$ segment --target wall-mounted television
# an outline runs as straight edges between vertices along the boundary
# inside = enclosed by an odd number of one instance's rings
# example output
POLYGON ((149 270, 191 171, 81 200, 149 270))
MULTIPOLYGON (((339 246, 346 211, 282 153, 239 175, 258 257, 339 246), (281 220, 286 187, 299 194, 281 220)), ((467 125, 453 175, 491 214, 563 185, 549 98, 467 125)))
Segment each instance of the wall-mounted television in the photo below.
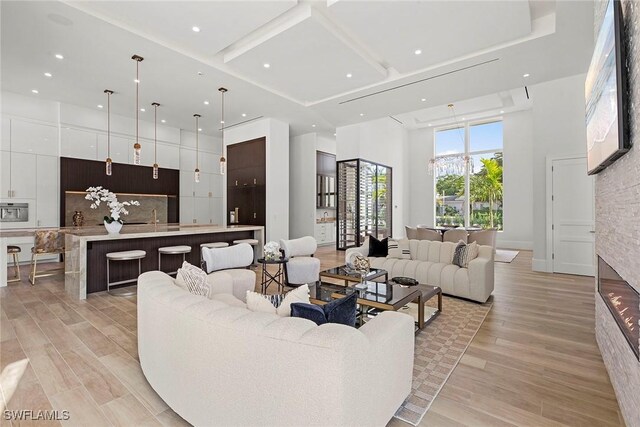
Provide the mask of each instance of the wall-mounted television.
POLYGON ((622 8, 619 0, 609 0, 603 22, 597 38, 585 85, 588 167, 588 175, 599 173, 627 152, 631 146, 628 129, 628 108, 627 77, 622 8))

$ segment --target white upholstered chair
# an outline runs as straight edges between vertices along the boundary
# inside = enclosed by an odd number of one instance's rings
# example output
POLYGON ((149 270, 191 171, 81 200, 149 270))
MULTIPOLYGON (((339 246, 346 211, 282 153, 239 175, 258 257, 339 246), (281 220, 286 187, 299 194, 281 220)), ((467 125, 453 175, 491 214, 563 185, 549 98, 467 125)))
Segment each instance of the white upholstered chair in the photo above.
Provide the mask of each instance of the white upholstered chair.
POLYGON ((201 251, 202 255, 202 266, 214 283, 219 283, 221 287, 225 284, 232 283, 232 294, 243 302, 246 301, 246 294, 247 290, 255 290, 256 273, 248 268, 253 262, 254 255, 252 246, 246 242, 223 248, 211 248, 203 247, 201 251))
POLYGON ((280 240, 280 246, 285 256, 289 260, 284 264, 285 282, 287 286, 294 287, 319 282, 320 264, 320 260, 313 256, 317 248, 317 244, 316 239, 310 236, 306 236, 301 238, 289 240, 280 240))
POLYGON ((471 232, 468 239, 469 243, 474 242, 480 245, 492 246, 496 250, 496 245, 497 229, 493 229, 488 229, 479 231, 471 232))
POLYGON ((443 237, 443 242, 452 242, 457 243, 461 241, 467 244, 468 238, 468 232, 464 229, 451 229, 444 232, 443 237))
POLYGON ((426 228, 418 227, 416 231, 416 240, 442 241, 442 234, 438 231, 426 228))

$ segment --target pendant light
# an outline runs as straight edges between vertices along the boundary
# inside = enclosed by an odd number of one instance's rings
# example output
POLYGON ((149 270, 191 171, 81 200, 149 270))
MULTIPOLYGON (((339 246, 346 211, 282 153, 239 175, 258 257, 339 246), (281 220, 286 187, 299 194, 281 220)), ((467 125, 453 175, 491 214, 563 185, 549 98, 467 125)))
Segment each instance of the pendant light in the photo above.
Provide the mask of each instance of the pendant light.
POLYGON ((222 153, 219 161, 220 171, 220 175, 224 175, 226 171, 226 160, 224 156, 225 145, 224 142, 224 130, 225 126, 224 115, 224 96, 228 89, 221 87, 218 89, 221 93, 221 125, 222 147, 222 153))
POLYGON ((136 137, 134 147, 134 165, 141 165, 141 146, 139 142, 139 82, 139 63, 145 59, 138 55, 133 55, 131 59, 136 60, 136 77, 135 81, 136 87, 136 137))
POLYGON ((202 116, 199 114, 194 114, 195 120, 196 143, 196 167, 194 173, 194 181, 197 183, 201 182, 200 181, 199 158, 199 118, 202 116))
POLYGON ((104 92, 107 96, 108 101, 107 102, 107 157, 105 163, 105 171, 107 176, 112 176, 112 160, 110 156, 110 97, 114 92, 111 90, 105 89, 104 92))
POLYGON ((159 173, 159 167, 157 163, 157 109, 160 105, 159 103, 155 102, 151 104, 154 108, 154 154, 153 175, 153 179, 158 179, 159 173))

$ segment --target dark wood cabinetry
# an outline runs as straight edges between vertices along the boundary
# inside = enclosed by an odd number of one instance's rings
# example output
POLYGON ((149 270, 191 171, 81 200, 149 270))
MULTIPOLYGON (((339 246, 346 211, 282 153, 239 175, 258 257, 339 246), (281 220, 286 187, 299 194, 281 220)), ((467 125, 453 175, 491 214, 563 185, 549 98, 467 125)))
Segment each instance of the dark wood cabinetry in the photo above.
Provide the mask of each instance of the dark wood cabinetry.
POLYGON ((227 149, 227 220, 231 224, 229 212, 238 207, 238 214, 237 223, 245 225, 260 225, 265 226, 266 222, 266 138, 261 138, 240 143, 229 145, 227 149))

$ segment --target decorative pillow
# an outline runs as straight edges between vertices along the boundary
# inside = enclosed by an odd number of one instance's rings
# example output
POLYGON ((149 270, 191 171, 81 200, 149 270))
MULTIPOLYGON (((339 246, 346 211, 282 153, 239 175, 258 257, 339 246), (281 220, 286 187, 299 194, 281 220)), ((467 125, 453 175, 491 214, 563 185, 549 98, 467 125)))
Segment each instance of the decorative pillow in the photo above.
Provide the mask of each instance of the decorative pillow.
POLYGON ((208 297, 210 288, 207 282, 207 274, 199 268, 185 261, 182 266, 178 271, 176 277, 176 284, 181 287, 182 282, 186 285, 186 289, 193 294, 208 297))
POLYGON ((376 239, 375 237, 370 235, 369 238, 369 250, 368 257, 386 257, 388 254, 388 238, 381 240, 376 239))
POLYGON ((389 239, 388 244, 388 254, 387 258, 406 259, 411 259, 409 241, 406 239, 402 239, 398 240, 394 239, 389 239))
POLYGON ((323 306, 323 309, 329 323, 334 323, 343 324, 348 326, 355 327, 356 315, 357 293, 355 292, 347 296, 333 301, 323 306))
POLYGON ((467 268, 470 261, 477 258, 479 250, 478 246, 476 242, 474 242, 467 244, 462 241, 460 241, 455 249, 452 263, 462 268, 467 268))
POLYGON ((357 294, 355 292, 340 299, 337 299, 321 307, 312 304, 300 303, 295 303, 291 304, 291 317, 297 317, 304 318, 312 321, 319 325, 326 323, 334 323, 343 324, 348 326, 355 327, 356 317, 357 294))
POLYGON ((291 291, 285 295, 264 295, 260 293, 251 291, 247 291, 247 308, 252 311, 277 314, 281 317, 289 317, 291 314, 291 304, 299 302, 304 303, 309 303, 309 287, 305 284, 291 291))
POLYGON ((291 317, 297 317, 307 319, 312 321, 319 325, 327 323, 327 319, 325 314, 323 308, 319 306, 314 304, 300 303, 291 303, 291 317))

